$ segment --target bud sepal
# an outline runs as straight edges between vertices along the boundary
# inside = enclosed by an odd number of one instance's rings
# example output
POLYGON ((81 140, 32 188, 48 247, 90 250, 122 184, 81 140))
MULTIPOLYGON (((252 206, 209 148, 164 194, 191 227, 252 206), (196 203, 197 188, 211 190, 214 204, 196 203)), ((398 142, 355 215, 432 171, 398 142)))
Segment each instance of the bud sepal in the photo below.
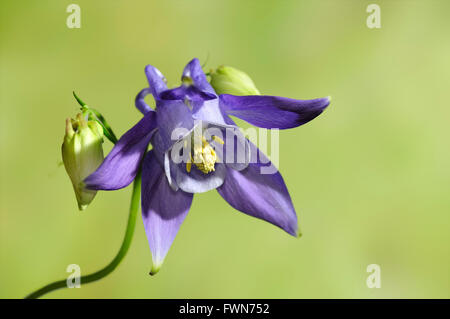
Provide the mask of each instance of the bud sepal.
POLYGON ((82 181, 99 167, 104 158, 102 145, 103 141, 103 128, 96 120, 88 120, 80 112, 75 119, 66 118, 66 131, 62 147, 62 155, 63 161, 66 171, 70 178, 75 192, 79 210, 85 210, 96 195, 96 191, 86 189, 82 181))
POLYGON ((217 94, 248 95, 260 95, 259 91, 250 77, 244 72, 235 68, 228 66, 220 66, 214 71, 213 69, 209 74, 211 79, 210 82, 211 86, 213 87, 217 94))

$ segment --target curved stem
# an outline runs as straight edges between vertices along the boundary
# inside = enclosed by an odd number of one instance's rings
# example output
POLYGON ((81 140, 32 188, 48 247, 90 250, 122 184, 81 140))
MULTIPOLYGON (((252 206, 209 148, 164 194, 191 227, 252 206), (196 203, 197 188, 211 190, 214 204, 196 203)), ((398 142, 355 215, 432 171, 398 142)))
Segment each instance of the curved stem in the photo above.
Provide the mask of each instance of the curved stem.
MULTIPOLYGON (((81 276, 80 279, 81 284, 85 284, 99 280, 103 278, 115 270, 127 253, 131 243, 135 228, 137 213, 139 209, 141 184, 141 172, 139 171, 134 181, 129 214, 127 226, 123 242, 118 253, 112 261, 104 268, 94 273, 85 276, 81 276)), ((33 299, 38 298, 45 294, 58 289, 67 287, 67 280, 61 280, 47 285, 28 295, 25 299, 33 299)))

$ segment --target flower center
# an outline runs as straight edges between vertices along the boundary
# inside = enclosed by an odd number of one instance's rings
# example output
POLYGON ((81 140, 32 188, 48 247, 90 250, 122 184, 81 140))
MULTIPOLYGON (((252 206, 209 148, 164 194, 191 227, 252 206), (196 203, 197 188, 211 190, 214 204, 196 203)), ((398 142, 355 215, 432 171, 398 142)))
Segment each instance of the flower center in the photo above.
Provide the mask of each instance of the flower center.
MULTIPOLYGON (((201 143, 194 143, 193 151, 191 152, 190 159, 186 164, 186 169, 188 173, 191 171, 192 163, 201 171, 205 174, 215 171, 215 164, 217 161, 217 155, 213 148, 206 140, 202 135, 201 143)), ((212 137, 216 139, 220 140, 219 143, 224 141, 216 137, 212 137)))

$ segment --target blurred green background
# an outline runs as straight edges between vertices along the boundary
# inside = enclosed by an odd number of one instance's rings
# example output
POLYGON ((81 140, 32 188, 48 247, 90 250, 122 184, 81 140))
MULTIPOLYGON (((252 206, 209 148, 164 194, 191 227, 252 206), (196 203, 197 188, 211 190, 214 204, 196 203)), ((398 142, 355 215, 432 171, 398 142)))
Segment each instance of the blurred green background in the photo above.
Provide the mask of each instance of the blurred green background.
MULTIPOLYGON (((280 168, 297 210, 303 237, 296 240, 274 226, 235 211, 214 191, 197 196, 158 276, 150 277, 151 257, 140 215, 131 249, 120 267, 104 280, 75 289, 63 289, 45 296, 55 298, 434 298, 449 298, 450 186, 450 111, 448 100, 450 77, 450 2, 445 0, 375 1, 346 0, 268 1, 117 1, 6 1, 0 3, 1 116, 0 120, 1 170, 0 207, 0 298, 20 298, 53 280, 67 278, 66 265, 79 263, 83 275, 99 269, 112 259, 121 244, 128 213, 130 187, 120 191, 99 193, 86 212, 78 212, 71 184, 60 163, 65 118, 76 114, 78 107, 71 94, 74 89, 88 104, 102 111, 119 136, 142 117, 134 108, 135 93, 147 85, 144 73, 145 64, 157 65, 173 86, 178 85, 182 68, 194 56, 207 63, 206 70, 224 63, 247 71, 262 93, 297 98, 334 97, 327 111, 308 125, 280 133, 280 168), (81 29, 66 28, 66 7, 72 2, 81 6, 81 29), (371 3, 380 4, 382 29, 368 29, 366 7, 371 3), (369 289, 366 285, 368 264, 380 264, 382 289, 369 289)), ((112 145, 105 141, 106 153, 112 145)))

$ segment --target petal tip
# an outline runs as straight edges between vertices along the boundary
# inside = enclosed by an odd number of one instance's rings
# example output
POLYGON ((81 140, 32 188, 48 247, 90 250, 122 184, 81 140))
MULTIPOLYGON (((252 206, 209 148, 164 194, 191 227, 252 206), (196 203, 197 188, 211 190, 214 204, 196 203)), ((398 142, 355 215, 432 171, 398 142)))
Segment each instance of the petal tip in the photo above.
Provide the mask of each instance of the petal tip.
POLYGON ((188 64, 189 65, 193 64, 197 64, 200 65, 200 62, 198 58, 196 57, 195 57, 189 61, 188 64))
POLYGON ((145 70, 146 72, 151 71, 155 69, 152 65, 149 64, 145 66, 145 70))
POLYGON ((156 275, 159 271, 161 267, 161 265, 153 265, 150 272, 148 273, 152 276, 156 275))
POLYGON ((323 102, 322 107, 322 111, 326 109, 330 104, 332 100, 332 97, 331 96, 327 96, 327 97, 320 99, 323 101, 322 104, 323 102))
POLYGON ((91 190, 100 190, 97 188, 101 187, 96 182, 94 172, 83 180, 83 181, 80 182, 79 186, 86 189, 91 190))
POLYGON ((297 220, 296 218, 294 222, 293 220, 287 228, 283 228, 288 234, 296 238, 300 238, 302 237, 302 233, 298 224, 297 220))

